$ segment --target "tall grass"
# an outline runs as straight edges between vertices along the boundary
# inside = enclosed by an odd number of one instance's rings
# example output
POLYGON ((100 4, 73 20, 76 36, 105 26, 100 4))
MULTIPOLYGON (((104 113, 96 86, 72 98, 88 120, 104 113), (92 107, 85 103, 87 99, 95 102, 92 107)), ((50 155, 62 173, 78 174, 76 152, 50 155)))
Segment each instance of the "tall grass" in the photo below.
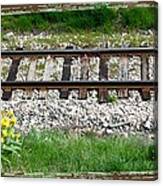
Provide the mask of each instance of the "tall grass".
POLYGON ((20 157, 13 155, 9 155, 11 162, 10 166, 2 162, 3 168, 3 172, 8 172, 8 173, 20 171, 27 173, 42 172, 46 175, 53 173, 64 173, 97 172, 127 171, 147 171, 156 169, 156 152, 154 144, 144 142, 138 138, 131 137, 127 139, 123 137, 112 137, 98 138, 93 135, 91 135, 80 137, 71 136, 66 133, 53 131, 49 132, 33 132, 25 137, 20 157))
POLYGON ((26 15, 22 15, 2 16, 2 31, 6 31, 10 30, 17 32, 30 32, 34 30, 43 31, 51 31, 55 33, 69 32, 90 31, 98 31, 106 33, 121 29, 127 29, 125 28, 134 29, 156 29, 157 23, 157 7, 144 7, 122 8, 117 9, 115 8, 108 8, 103 5, 102 6, 96 7, 92 10, 67 11, 59 12, 34 13, 26 15))

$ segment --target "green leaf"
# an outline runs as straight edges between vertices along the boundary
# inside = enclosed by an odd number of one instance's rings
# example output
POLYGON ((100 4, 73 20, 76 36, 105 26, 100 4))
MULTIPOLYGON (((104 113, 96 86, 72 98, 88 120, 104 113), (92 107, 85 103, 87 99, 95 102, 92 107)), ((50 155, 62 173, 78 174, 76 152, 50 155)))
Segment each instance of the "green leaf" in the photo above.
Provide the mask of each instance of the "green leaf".
POLYGON ((7 157, 3 156, 1 157, 2 161, 3 161, 10 165, 11 165, 11 163, 9 159, 7 157))
POLYGON ((19 154, 17 152, 13 147, 3 146, 2 149, 3 150, 17 154, 19 154))

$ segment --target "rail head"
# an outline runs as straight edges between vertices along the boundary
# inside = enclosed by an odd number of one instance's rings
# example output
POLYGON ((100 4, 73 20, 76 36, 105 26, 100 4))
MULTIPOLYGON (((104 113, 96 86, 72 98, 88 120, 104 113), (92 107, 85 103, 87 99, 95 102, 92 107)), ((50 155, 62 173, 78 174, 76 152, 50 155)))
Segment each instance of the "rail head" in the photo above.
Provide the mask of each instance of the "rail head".
POLYGON ((121 89, 136 90, 145 89, 154 90, 157 88, 158 82, 149 80, 145 81, 130 81, 132 80, 124 81, 112 81, 108 80, 106 81, 40 81, 28 81, 24 82, 20 81, 6 81, 1 83, 1 88, 5 90, 26 89, 48 89, 46 90, 53 89, 59 89, 66 88, 71 90, 78 89, 88 89, 88 90, 104 88, 109 89, 121 89))
POLYGON ((86 54, 89 56, 99 56, 99 57, 103 55, 105 56, 106 55, 116 56, 123 55, 155 55, 158 53, 158 49, 157 48, 149 47, 140 47, 138 48, 107 48, 89 49, 68 49, 60 50, 62 49, 50 50, 19 50, 11 51, 7 50, 5 51, 1 51, 1 56, 2 58, 18 56, 21 57, 40 56, 46 56, 50 55, 56 57, 73 56, 71 57, 80 56, 86 54))
MULTIPOLYGON (((66 11, 77 10, 83 10, 94 9, 96 4, 97 5, 101 3, 81 3, 75 2, 77 3, 61 3, 55 4, 57 3, 50 4, 52 3, 46 4, 9 4, 11 5, 2 4, 1 8, 2 10, 2 14, 3 16, 7 15, 18 14, 24 13, 39 12, 53 11, 61 11, 68 10, 66 11)), ((157 2, 151 0, 145 1, 139 0, 141 1, 134 1, 130 0, 132 1, 128 1, 122 2, 123 1, 113 2, 104 2, 105 6, 107 6, 107 8, 111 8, 117 6, 117 5, 121 7, 136 6, 157 6, 157 2)), ((101 4, 103 4, 102 2, 101 4)))

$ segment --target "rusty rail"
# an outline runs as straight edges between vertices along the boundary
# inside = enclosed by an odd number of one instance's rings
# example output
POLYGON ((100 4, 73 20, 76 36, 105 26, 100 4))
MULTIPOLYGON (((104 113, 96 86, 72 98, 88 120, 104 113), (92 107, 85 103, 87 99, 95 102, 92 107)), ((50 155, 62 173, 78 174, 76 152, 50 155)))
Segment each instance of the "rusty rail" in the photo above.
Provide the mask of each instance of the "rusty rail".
MULTIPOLYGON (((9 15, 16 15, 41 12, 60 11, 69 10, 67 11, 76 10, 83 10, 94 9, 95 5, 100 4, 98 3, 66 3, 54 4, 48 3, 50 4, 18 4, 2 5, 1 9, 2 11, 2 16, 9 15)), ((139 1, 133 2, 135 1, 132 1, 128 2, 105 2, 105 4, 108 8, 112 8, 117 5, 121 7, 128 7, 141 6, 139 5, 146 6, 153 6, 157 5, 157 3, 153 1, 139 1)))
POLYGON ((25 177, 30 178, 28 177, 43 178, 50 178, 69 179, 91 179, 110 180, 126 180, 145 181, 153 181, 158 179, 158 171, 134 172, 130 171, 132 172, 107 172, 95 172, 77 173, 53 173, 49 175, 43 175, 45 174, 41 172, 27 173, 22 172, 8 173, 2 173, 2 177, 25 177))
POLYGON ((25 82, 21 81, 9 81, 3 82, 1 83, 2 89, 6 89, 10 90, 10 89, 14 90, 17 89, 21 89, 25 90, 30 88, 33 89, 48 89, 46 90, 53 89, 62 89, 63 87, 68 89, 71 90, 85 88, 89 90, 96 90, 101 88, 105 88, 110 90, 113 89, 121 89, 136 90, 148 88, 150 90, 155 90, 155 87, 159 84, 155 81, 149 81, 151 80, 145 81, 112 81, 106 80, 108 81, 40 81, 29 81, 25 82))

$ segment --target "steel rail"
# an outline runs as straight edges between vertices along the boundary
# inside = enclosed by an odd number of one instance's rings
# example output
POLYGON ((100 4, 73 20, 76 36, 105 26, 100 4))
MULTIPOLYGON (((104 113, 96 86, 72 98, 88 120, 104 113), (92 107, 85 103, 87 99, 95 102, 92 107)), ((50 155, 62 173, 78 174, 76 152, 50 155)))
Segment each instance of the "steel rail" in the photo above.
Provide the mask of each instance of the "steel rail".
POLYGON ((44 173, 39 172, 30 173, 18 172, 15 171, 14 173, 2 172, 2 177, 26 177, 28 178, 33 177, 37 178, 35 177, 41 178, 39 177, 47 178, 51 178, 70 179, 94 179, 113 180, 127 180, 144 181, 153 181, 157 179, 158 179, 158 172, 156 171, 137 172, 129 171, 131 172, 99 172, 75 173, 56 173, 48 175, 44 175, 44 173))
POLYGON ((7 51, 1 51, 1 56, 2 58, 7 57, 12 57, 17 56, 21 57, 32 56, 44 56, 51 55, 55 57, 71 56, 73 57, 82 55, 86 54, 91 56, 112 55, 141 55, 145 54, 150 55, 154 55, 158 53, 158 49, 157 48, 147 47, 149 48, 140 47, 138 48, 109 48, 91 49, 68 49, 62 50, 58 49, 54 50, 19 50, 11 51, 5 50, 7 51))
POLYGON ((132 81, 128 80, 130 81, 40 81, 28 81, 24 82, 20 81, 2 81, 1 86, 2 89, 6 90, 6 89, 10 91, 16 89, 59 89, 63 89, 63 88, 71 90, 78 89, 82 89, 82 88, 90 90, 95 89, 105 88, 110 89, 122 89, 135 90, 144 89, 155 90, 158 85, 158 82, 149 80, 145 81, 132 81))
POLYGON ((74 9, 74 8, 78 10, 80 8, 87 8, 92 7, 97 4, 104 4, 110 7, 118 5, 120 6, 127 5, 131 6, 132 5, 141 5, 139 4, 148 5, 156 5, 157 3, 151 0, 145 1, 140 0, 135 2, 131 0, 132 1, 122 2, 123 1, 115 2, 108 2, 98 3, 100 2, 94 3, 61 3, 55 4, 57 3, 51 4, 53 3, 45 4, 7 4, 9 5, 4 4, 3 3, 1 7, 2 11, 17 10, 21 10, 21 9, 25 10, 42 9, 47 8, 64 9, 62 10, 66 9, 71 10, 71 8, 74 9))
MULTIPOLYGON (((70 7, 84 7, 89 5, 90 6, 94 5, 95 4, 101 4, 103 3, 95 3, 57 3, 51 4, 53 3, 45 4, 7 4, 9 5, 5 4, 2 4, 2 10, 5 9, 18 9, 23 7, 28 8, 35 7, 39 8, 43 8, 48 7, 46 8, 53 7, 64 7, 62 8, 67 7, 65 8, 70 7)), ((109 6, 116 5, 129 5, 133 4, 134 5, 145 4, 149 5, 154 4, 158 4, 152 0, 148 0, 148 1, 143 0, 137 1, 135 2, 131 0, 132 1, 121 2, 123 1, 116 2, 112 1, 114 2, 104 2, 105 4, 109 6)))
POLYGON ((68 11, 75 11, 92 10, 96 7, 94 6, 100 4, 104 4, 106 5, 108 9, 124 7, 125 8, 130 7, 134 7, 141 6, 146 7, 157 6, 157 2, 151 1, 137 1, 135 2, 131 0, 132 1, 125 2, 119 1, 121 2, 115 2, 91 3, 66 3, 50 4, 52 3, 46 4, 14 4, 8 5, 2 4, 1 9, 2 10, 1 13, 2 16, 14 15, 18 15, 36 13, 57 12, 68 11))
POLYGON ((116 6, 133 6, 142 5, 147 6, 156 5, 157 3, 153 1, 139 1, 133 2, 135 1, 130 1, 124 2, 120 1, 118 2, 114 2, 94 3, 61 3, 55 4, 57 3, 51 4, 53 3, 45 4, 12 4, 8 5, 2 4, 1 10, 2 8, 2 14, 4 10, 5 11, 15 11, 24 10, 22 11, 31 10, 39 10, 44 9, 53 8, 57 10, 75 10, 86 9, 91 7, 92 8, 97 4, 105 4, 109 8, 116 6))

